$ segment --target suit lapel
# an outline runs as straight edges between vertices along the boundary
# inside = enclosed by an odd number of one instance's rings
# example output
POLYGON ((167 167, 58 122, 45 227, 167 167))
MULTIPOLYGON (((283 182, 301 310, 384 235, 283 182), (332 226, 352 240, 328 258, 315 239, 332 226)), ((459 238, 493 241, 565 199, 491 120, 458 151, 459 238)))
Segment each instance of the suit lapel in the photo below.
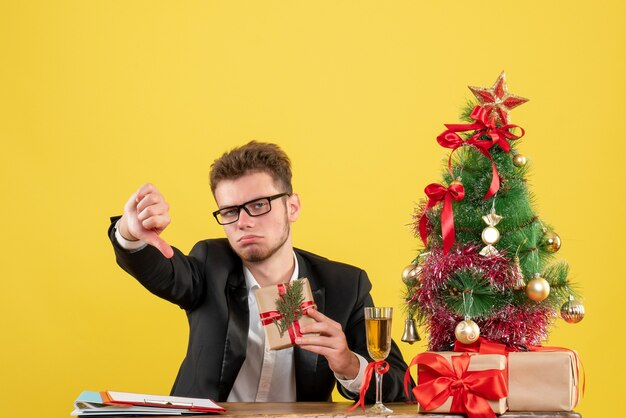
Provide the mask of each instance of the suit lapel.
MULTIPOLYGON (((296 376, 296 384, 297 400, 301 400, 301 388, 309 387, 315 387, 313 383, 316 378, 316 373, 318 358, 318 354, 305 350, 303 350, 296 346, 294 349, 294 356, 296 376)), ((309 267, 305 260, 296 251, 296 256, 298 260, 299 270, 298 278, 307 278, 310 284, 314 300, 319 312, 325 313, 325 289, 319 285, 315 278, 311 276, 309 267)))
POLYGON ((242 269, 230 273, 226 287, 226 295, 229 312, 228 326, 224 350, 219 390, 219 400, 226 400, 233 386, 240 369, 245 359, 249 325, 249 310, 247 298, 248 294, 242 269))

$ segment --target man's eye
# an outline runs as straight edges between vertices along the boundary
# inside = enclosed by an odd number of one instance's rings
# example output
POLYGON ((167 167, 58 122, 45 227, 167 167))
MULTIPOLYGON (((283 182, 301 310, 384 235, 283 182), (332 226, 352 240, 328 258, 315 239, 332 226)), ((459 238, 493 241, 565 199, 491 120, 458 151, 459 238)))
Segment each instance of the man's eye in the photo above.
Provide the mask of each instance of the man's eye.
POLYGON ((234 208, 230 209, 226 209, 220 212, 221 216, 227 218, 232 217, 236 217, 238 211, 234 208))
POLYGON ((267 202, 265 201, 259 201, 257 202, 253 202, 252 205, 253 209, 258 210, 263 209, 267 207, 267 202))

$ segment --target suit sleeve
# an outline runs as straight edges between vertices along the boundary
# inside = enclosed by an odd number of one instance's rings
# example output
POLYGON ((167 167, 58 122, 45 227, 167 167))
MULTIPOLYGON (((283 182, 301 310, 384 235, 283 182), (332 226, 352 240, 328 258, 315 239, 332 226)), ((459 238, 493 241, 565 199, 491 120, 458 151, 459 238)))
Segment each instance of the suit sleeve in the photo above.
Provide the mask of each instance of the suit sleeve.
POLYGON ((112 223, 109 229, 108 234, 113 246, 117 262, 120 267, 134 277, 146 288, 152 293, 179 306, 184 309, 190 310, 202 299, 205 283, 202 277, 202 273, 198 259, 202 257, 203 250, 200 244, 195 247, 190 257, 185 256, 180 250, 174 248, 174 256, 170 259, 165 258, 157 249, 149 245, 138 251, 127 251, 119 245, 114 235, 116 218, 112 218, 112 223))
MULTIPOLYGON (((352 351, 361 355, 369 361, 373 361, 367 350, 365 331, 364 307, 374 306, 372 298, 370 294, 371 284, 365 272, 361 270, 358 282, 358 289, 357 302, 354 306, 344 332, 349 346, 352 351)), ((395 342, 392 339, 392 347, 389 355, 386 360, 389 364, 389 370, 383 377, 383 402, 400 402, 408 400, 404 393, 403 384, 404 374, 408 366, 405 362, 399 349, 395 342)), ((366 395, 366 402, 371 403, 375 402, 375 384, 373 377, 366 395)), ((349 399, 353 399, 354 395, 344 390, 342 386, 338 384, 338 389, 343 396, 349 399)))

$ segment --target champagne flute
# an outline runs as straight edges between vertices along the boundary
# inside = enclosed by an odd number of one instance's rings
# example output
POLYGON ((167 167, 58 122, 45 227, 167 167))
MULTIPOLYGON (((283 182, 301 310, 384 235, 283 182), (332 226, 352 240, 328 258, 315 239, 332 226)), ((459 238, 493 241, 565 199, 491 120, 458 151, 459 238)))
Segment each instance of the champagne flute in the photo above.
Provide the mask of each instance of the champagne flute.
MULTIPOLYGON (((391 348, 392 307, 365 307, 364 311, 366 326, 366 332, 367 348, 370 355, 376 362, 386 360, 391 348)), ((367 413, 380 414, 394 412, 382 404, 382 374, 374 373, 376 380, 376 403, 366 411, 367 413)))

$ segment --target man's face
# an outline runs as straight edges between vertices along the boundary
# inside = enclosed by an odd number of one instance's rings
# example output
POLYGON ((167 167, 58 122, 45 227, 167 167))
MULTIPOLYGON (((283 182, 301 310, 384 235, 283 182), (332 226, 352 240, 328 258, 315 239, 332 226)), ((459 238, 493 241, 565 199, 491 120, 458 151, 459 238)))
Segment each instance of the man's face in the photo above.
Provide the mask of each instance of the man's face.
MULTIPOLYGON (((265 261, 273 255, 280 251, 291 251, 291 237, 290 224, 298 218, 300 206, 298 196, 294 195, 282 197, 271 201, 271 212, 253 218, 242 208, 239 214, 239 220, 231 224, 223 225, 229 244, 242 260, 253 263, 265 261)), ((232 206, 237 206, 256 199, 275 195, 284 192, 274 182, 269 174, 262 172, 255 172, 245 175, 235 180, 223 180, 218 183, 214 195, 219 209, 232 206)))

